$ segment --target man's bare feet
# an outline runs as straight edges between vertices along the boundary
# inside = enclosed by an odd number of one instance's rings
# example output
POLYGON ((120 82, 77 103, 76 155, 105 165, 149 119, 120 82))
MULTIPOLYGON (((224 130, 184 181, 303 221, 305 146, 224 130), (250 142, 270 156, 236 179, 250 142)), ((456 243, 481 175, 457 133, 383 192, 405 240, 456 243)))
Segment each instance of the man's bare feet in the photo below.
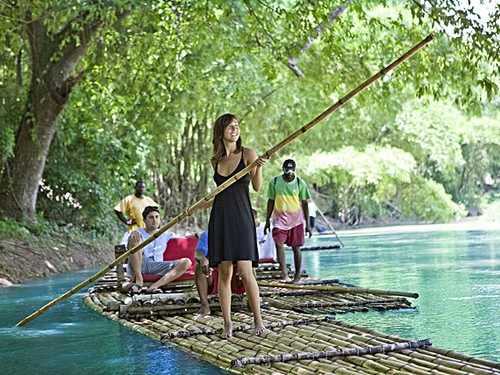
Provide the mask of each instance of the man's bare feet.
POLYGON ((199 311, 192 315, 199 316, 203 316, 210 315, 211 311, 209 306, 203 306, 198 310, 199 311))
POLYGON ((230 339, 228 338, 232 337, 232 324, 225 326, 223 331, 220 337, 223 339, 230 339))
POLYGON ((137 294, 141 294, 142 292, 142 285, 139 284, 134 282, 131 282, 123 285, 123 288, 128 294, 132 296, 137 294))
POLYGON ((299 284, 301 279, 300 277, 296 278, 295 277, 292 281, 291 279, 291 283, 295 284, 299 284))

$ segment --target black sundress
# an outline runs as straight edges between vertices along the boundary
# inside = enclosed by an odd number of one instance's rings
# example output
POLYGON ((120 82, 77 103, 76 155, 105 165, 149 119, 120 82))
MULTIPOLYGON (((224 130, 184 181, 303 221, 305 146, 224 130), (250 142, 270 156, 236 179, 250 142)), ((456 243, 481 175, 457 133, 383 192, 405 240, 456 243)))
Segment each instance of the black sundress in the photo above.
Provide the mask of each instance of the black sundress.
MULTIPOLYGON (((238 260, 251 260, 253 267, 257 267, 259 258, 258 254, 255 223, 254 222, 249 190, 250 174, 248 173, 240 179, 215 196, 210 216, 208 233, 209 255, 209 263, 211 267, 217 267, 220 262, 226 260, 231 260, 235 265, 238 260)), ((223 176, 218 173, 218 162, 215 166, 214 180, 218 186, 225 182, 232 177, 245 168, 242 149, 241 159, 235 170, 228 176, 223 176)))

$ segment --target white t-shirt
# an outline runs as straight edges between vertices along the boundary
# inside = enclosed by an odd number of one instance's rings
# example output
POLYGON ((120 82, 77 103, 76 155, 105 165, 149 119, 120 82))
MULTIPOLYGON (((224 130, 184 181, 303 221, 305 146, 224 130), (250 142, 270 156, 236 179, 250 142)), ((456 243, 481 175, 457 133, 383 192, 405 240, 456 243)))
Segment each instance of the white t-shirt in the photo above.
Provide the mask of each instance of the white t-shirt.
POLYGON ((272 237, 271 232, 264 234, 264 229, 265 223, 259 223, 259 225, 256 229, 257 240, 259 253, 259 259, 264 259, 271 258, 276 261, 275 250, 275 243, 272 237), (265 241, 262 244, 261 241, 265 241))

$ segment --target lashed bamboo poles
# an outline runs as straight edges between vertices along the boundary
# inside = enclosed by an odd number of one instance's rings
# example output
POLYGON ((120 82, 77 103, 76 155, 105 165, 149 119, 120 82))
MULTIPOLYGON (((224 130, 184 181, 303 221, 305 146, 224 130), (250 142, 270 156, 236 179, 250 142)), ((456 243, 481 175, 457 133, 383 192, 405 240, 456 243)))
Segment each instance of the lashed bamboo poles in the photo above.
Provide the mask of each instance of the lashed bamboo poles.
POLYGON ((271 283, 263 281, 258 281, 258 285, 265 287, 285 288, 290 289, 309 290, 313 290, 329 292, 336 293, 363 293, 377 295, 391 295, 415 298, 419 297, 418 293, 405 292, 401 291, 395 291, 374 289, 357 287, 351 287, 339 285, 337 286, 329 286, 307 285, 294 284, 282 283, 271 283))
POLYGON ((232 366, 239 367, 243 367, 248 364, 266 364, 271 363, 304 360, 308 359, 315 360, 319 358, 354 356, 359 356, 367 354, 374 354, 416 348, 425 348, 432 345, 431 339, 426 339, 424 340, 419 340, 373 346, 362 348, 344 348, 339 350, 311 352, 293 353, 288 353, 271 356, 250 357, 237 359, 232 361, 232 366))
MULTIPOLYGON (((59 302, 74 294, 81 289, 95 281, 124 260, 153 241, 168 229, 199 209, 207 202, 211 201, 216 195, 237 181, 244 176, 251 170, 257 166, 257 159, 234 176, 219 186, 206 196, 194 204, 185 212, 181 213, 161 228, 151 237, 124 253, 100 271, 74 287, 67 292, 50 302, 32 314, 17 323, 16 326, 22 326, 35 318, 59 302)), ((262 155, 269 158, 282 148, 316 125, 344 105, 355 96, 373 83, 408 59, 433 40, 434 36, 430 34, 423 40, 412 48, 399 58, 368 79, 310 122, 292 134, 262 155)))
POLYGON ((400 302, 405 302, 406 300, 402 298, 393 298, 389 299, 368 300, 358 301, 333 302, 310 302, 298 303, 292 306, 292 308, 307 308, 338 307, 361 306, 369 305, 374 304, 382 304, 400 302))
MULTIPOLYGON (((296 326, 305 324, 306 325, 323 322, 329 322, 334 319, 330 317, 325 316, 321 317, 303 318, 295 320, 282 321, 274 322, 266 324, 266 329, 281 328, 290 325, 296 326)), ((223 331, 220 329, 197 329, 196 331, 192 331, 186 330, 173 332, 162 335, 162 339, 169 340, 176 338, 184 338, 202 334, 204 335, 220 333, 223 331)), ((244 326, 235 327, 232 332, 247 331, 254 329, 255 328, 251 325, 242 325, 244 326)))
MULTIPOLYGON (((309 324, 291 325, 270 329, 262 336, 254 336, 251 331, 239 331, 229 340, 217 340, 211 335, 194 335, 189 337, 161 342, 187 352, 233 374, 274 374, 278 373, 297 374, 339 373, 346 374, 383 374, 408 373, 425 375, 434 372, 442 374, 465 374, 489 375, 499 373, 500 364, 448 350, 431 347, 409 350, 387 352, 383 355, 372 355, 336 357, 326 359, 294 361, 286 363, 280 362, 269 364, 250 364, 243 367, 231 367, 231 361, 244 357, 274 356, 284 353, 313 352, 345 348, 374 346, 405 342, 405 339, 333 319, 328 324, 321 322, 309 324)), ((132 329, 141 325, 141 332, 157 340, 165 333, 188 329, 192 331, 197 329, 216 328, 221 332, 223 324, 221 315, 212 315, 204 317, 185 315, 172 319, 161 319, 152 317, 131 323, 115 315, 103 312, 108 317, 132 329)), ((311 315, 281 310, 265 309, 263 315, 265 322, 279 322, 286 320, 308 319, 311 315)), ((253 320, 251 313, 247 312, 234 317, 244 326, 252 324, 253 320)), ((103 313, 101 303, 96 310, 103 313)), ((88 303, 88 298, 83 299, 88 303)))

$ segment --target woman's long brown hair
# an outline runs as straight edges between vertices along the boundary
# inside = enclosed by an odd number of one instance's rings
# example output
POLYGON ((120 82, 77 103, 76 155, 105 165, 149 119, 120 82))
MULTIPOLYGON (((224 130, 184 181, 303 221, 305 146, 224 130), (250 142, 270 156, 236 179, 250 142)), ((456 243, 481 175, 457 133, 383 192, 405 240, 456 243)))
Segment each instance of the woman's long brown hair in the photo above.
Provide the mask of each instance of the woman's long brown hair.
MULTIPOLYGON (((223 141, 223 136, 224 132, 227 127, 236 117, 234 114, 227 113, 218 117, 214 124, 213 131, 213 138, 212 140, 213 146, 211 162, 214 165, 220 161, 222 157, 226 156, 226 152, 225 147, 223 141)), ((242 151, 242 143, 241 134, 237 141, 237 147, 236 151, 242 151)))

